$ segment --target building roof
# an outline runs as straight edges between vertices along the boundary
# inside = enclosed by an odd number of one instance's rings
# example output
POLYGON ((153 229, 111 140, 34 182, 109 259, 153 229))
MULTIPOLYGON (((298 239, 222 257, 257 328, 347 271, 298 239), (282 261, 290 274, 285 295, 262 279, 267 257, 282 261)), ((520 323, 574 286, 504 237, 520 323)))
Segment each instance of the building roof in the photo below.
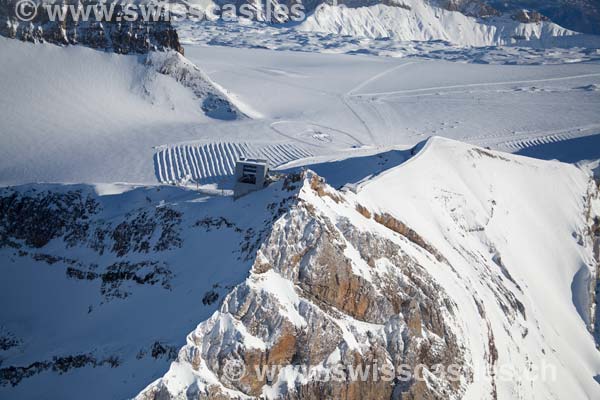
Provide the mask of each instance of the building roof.
POLYGON ((264 159, 252 158, 240 158, 237 162, 246 164, 259 165, 268 165, 268 160, 264 159))

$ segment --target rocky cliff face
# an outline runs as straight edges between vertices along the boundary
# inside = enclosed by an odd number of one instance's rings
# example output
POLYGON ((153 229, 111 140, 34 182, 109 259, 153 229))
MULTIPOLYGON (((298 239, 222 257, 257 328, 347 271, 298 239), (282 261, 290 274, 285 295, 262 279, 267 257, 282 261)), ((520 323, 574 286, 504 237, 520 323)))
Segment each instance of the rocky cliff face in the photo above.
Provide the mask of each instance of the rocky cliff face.
POLYGON ((469 16, 480 18, 487 18, 508 15, 517 21, 525 23, 535 23, 550 20, 564 27, 578 32, 594 34, 600 33, 600 2, 593 0, 574 0, 570 1, 558 0, 472 0, 430 0, 431 2, 451 11, 457 11, 469 16))
POLYGON ((594 183, 591 185, 589 197, 589 206, 587 214, 589 230, 586 235, 593 248, 593 252, 596 265, 596 272, 595 281, 590 286, 591 295, 590 298, 590 323, 589 328, 595 339, 597 347, 600 348, 600 176, 595 176, 594 183))
POLYGON ((343 215, 329 216, 330 209, 317 207, 303 196, 322 196, 341 204, 356 217, 364 218, 360 212, 311 173, 307 173, 300 182, 304 193, 276 223, 257 253, 250 277, 228 295, 219 311, 190 334, 177 360, 178 368, 188 369, 198 380, 177 388, 173 386, 174 377, 168 376, 144 392, 138 399, 189 398, 233 398, 264 395, 270 390, 281 391, 281 398, 296 399, 341 398, 345 399, 384 398, 460 398, 471 373, 467 360, 469 355, 460 341, 460 331, 455 331, 457 306, 421 265, 396 242, 380 234, 359 229, 343 215), (406 381, 399 385, 389 380, 375 380, 371 372, 368 379, 354 382, 348 377, 339 381, 321 381, 300 373, 291 378, 277 368, 291 365, 320 366, 326 371, 341 365, 345 370, 377 366, 382 369, 405 365, 413 369, 422 364, 425 382, 406 381), (461 365, 454 382, 436 374, 431 366, 461 365), (238 363, 247 372, 238 381, 228 374, 231 363, 238 363), (257 370, 273 370, 279 371, 269 377, 256 375, 257 370))
POLYGON ((556 374, 577 373, 564 365, 575 344, 594 350, 586 322, 594 308, 587 295, 594 289, 593 243, 585 214, 598 189, 590 190, 589 178, 574 169, 564 169, 552 179, 577 186, 575 226, 568 224, 547 236, 535 237, 537 214, 529 221, 500 192, 504 181, 476 175, 482 165, 495 171, 521 171, 534 188, 542 214, 565 202, 543 201, 544 175, 558 172, 552 163, 523 165, 519 159, 477 149, 457 148, 448 146, 438 160, 431 149, 401 170, 367 185, 359 194, 335 190, 309 171, 295 184, 300 189, 258 248, 249 277, 224 298, 219 310, 187 336, 187 342, 166 374, 137 395, 137 400, 274 398, 279 399, 365 398, 390 399, 461 399, 469 392, 481 398, 514 398, 515 393, 529 398, 548 392, 559 398, 575 389, 597 394, 599 388, 591 375, 578 389, 563 387, 565 382, 528 375, 547 363, 557 367, 556 374), (426 163, 441 164, 452 148, 456 152, 446 160, 462 172, 459 179, 437 178, 417 170, 426 163), (557 239, 570 256, 555 262, 537 252, 557 239), (374 366, 378 372, 357 380, 353 372, 374 366), (537 295, 539 291, 552 293, 551 308, 537 295), (524 247, 506 238, 522 236, 530 238, 524 247), (414 372, 408 380, 397 374, 400 367, 414 372), (425 219, 413 203, 416 199, 429 213, 425 219), (568 317, 577 327, 576 332, 560 321, 568 317), (392 380, 380 379, 387 369, 394 371, 392 380), (479 179, 483 179, 482 192, 478 193, 479 179), (546 276, 539 282, 538 268, 546 276), (565 281, 574 283, 565 292, 565 281), (465 190, 464 178, 472 183, 465 190), (404 198, 399 192, 412 192, 404 198), (518 260, 529 260, 527 267, 518 260), (534 184, 533 175, 542 181, 534 184))
MULTIPOLYGON (((0 0, 0 35, 29 42, 45 42, 60 45, 73 45, 77 44, 121 54, 144 54, 154 50, 162 51, 171 49, 183 54, 183 48, 179 42, 178 34, 169 21, 162 16, 157 16, 156 20, 144 21, 140 18, 133 22, 126 22, 123 8, 116 7, 110 20, 97 20, 94 12, 90 13, 90 18, 86 21, 76 21, 70 13, 64 21, 51 21, 42 5, 38 5, 35 18, 30 21, 25 22, 18 19, 15 14, 16 0, 0 0)), ((83 4, 96 4, 96 2, 87 2, 83 4)))
POLYGON ((485 18, 502 15, 502 13, 495 8, 487 4, 483 1, 477 0, 447 0, 439 3, 442 7, 450 11, 457 11, 469 16, 480 18, 485 18))
POLYGON ((101 196, 90 186, 37 185, 0 189, 0 301, 4 306, 0 308, 0 398, 39 398, 41 391, 65 398, 131 398, 150 381, 156 378, 156 371, 165 371, 185 341, 183 333, 192 330, 198 320, 210 317, 226 294, 247 275, 257 246, 294 195, 293 191, 282 188, 284 182, 279 182, 262 191, 263 198, 242 198, 235 202, 229 197, 207 197, 194 192, 170 187, 143 188, 120 194, 101 196))

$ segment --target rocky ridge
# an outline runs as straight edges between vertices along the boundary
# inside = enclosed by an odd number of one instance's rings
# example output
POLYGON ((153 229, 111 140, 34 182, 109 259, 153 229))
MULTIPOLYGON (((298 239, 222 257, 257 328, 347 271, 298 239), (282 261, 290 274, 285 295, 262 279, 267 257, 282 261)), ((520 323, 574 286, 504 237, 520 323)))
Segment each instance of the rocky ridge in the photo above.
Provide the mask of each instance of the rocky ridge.
MULTIPOLYGON (((143 21, 139 19, 129 22, 124 19, 124 9, 119 6, 115 7, 113 17, 107 20, 96 20, 95 14, 91 12, 88 21, 76 21, 70 13, 65 21, 51 21, 40 3, 37 9, 35 18, 30 21, 23 21, 17 18, 15 13, 16 1, 12 0, 0 0, 0 35, 10 38, 37 43, 42 42, 60 45, 81 45, 101 50, 122 54, 143 54, 153 51, 175 50, 183 55, 184 51, 179 41, 177 31, 163 15, 157 15, 156 20, 143 21)), ((89 1, 82 4, 99 4, 95 1, 89 1)))
POLYGON ((204 204, 193 203, 199 194, 175 188, 146 188, 116 196, 99 196, 89 186, 31 185, 23 187, 8 187, 0 189, 0 254, 4 262, 2 266, 2 298, 11 299, 11 306, 0 309, 0 396, 20 396, 25 391, 32 390, 31 380, 46 379, 46 390, 59 390, 52 385, 65 386, 77 391, 80 374, 110 374, 121 377, 108 391, 116 397, 130 396, 146 383, 157 365, 165 367, 177 355, 179 332, 189 330, 190 313, 210 315, 218 305, 218 301, 248 273, 250 257, 295 193, 291 183, 282 181, 265 190, 265 199, 255 204, 243 198, 235 203, 241 208, 256 207, 248 216, 239 216, 230 198, 214 198, 204 204), (28 293, 43 302, 33 307, 17 298, 28 293), (98 334, 107 330, 107 324, 119 328, 117 336, 98 334), (159 315, 163 308, 183 307, 188 310, 159 315), (126 378, 133 370, 140 380, 137 384, 126 378), (54 333, 49 337, 44 333, 48 324, 54 333), (31 325, 19 324, 24 314, 31 325), (59 338, 60 346, 45 343, 59 338), (53 321, 44 323, 45 316, 51 314, 53 321), (163 321, 164 327, 155 325, 154 319, 163 321))
MULTIPOLYGON (((512 398, 516 392, 529 399, 546 392, 561 398, 577 390, 594 396, 599 388, 591 375, 571 375, 596 369, 593 334, 597 337, 598 187, 591 177, 572 165, 532 160, 437 138, 429 140, 410 160, 367 181, 357 192, 334 189, 312 171, 292 174, 266 188, 235 201, 167 187, 135 190, 125 194, 100 197, 82 187, 33 186, 0 190, 0 251, 6 261, 1 296, 18 299, 11 289, 18 281, 27 293, 37 292, 52 309, 59 305, 74 325, 57 320, 55 330, 68 338, 74 328, 81 343, 59 342, 68 349, 56 354, 54 342, 46 343, 43 306, 1 310, 6 326, 0 326, 0 394, 14 395, 26 390, 37 376, 62 384, 77 374, 114 374, 115 386, 138 374, 145 380, 126 384, 125 394, 112 387, 110 393, 125 398, 152 381, 146 372, 175 359, 168 372, 141 392, 136 399, 340 398, 459 399, 474 393, 481 398, 512 398), (538 382, 527 373, 546 362, 556 365, 564 381, 538 382), (405 367, 416 375, 405 379, 378 379, 405 367), (89 334, 104 329, 107 321, 124 329, 99 338, 89 334), (507 382, 497 370, 508 363, 516 374, 507 382), (16 323, 24 314, 36 328, 31 333, 16 323), (185 345, 173 338, 191 330, 195 321, 203 321, 187 336, 185 345), (369 368, 364 380, 352 374, 369 368), (246 372, 232 377, 231 365, 246 372), (585 352, 591 361, 579 358, 570 357, 585 352), (453 376, 443 373, 452 366, 453 376)), ((69 388, 80 396, 82 392, 71 380, 69 388)))
MULTIPOLYGON (((515 255, 501 235, 513 225, 498 222, 513 211, 493 187, 503 181, 491 180, 483 202, 454 186, 453 179, 438 188, 435 180, 425 180, 435 194, 426 206, 440 223, 444 241, 422 225, 424 221, 398 211, 391 184, 381 177, 358 193, 334 190, 310 170, 303 175, 299 196, 276 222, 256 252, 249 278, 225 297, 219 310, 187 336, 187 342, 166 374, 143 390, 135 399, 227 399, 256 398, 298 399, 341 398, 442 399, 463 398, 469 389, 487 398, 510 398, 509 394, 560 393, 564 383, 529 381, 526 375, 541 364, 567 358, 562 342, 549 338, 555 334, 554 316, 541 314, 539 303, 530 297, 540 283, 529 280, 515 264, 515 255), (370 376, 362 382, 353 381, 350 371, 375 365, 379 371, 401 365, 420 370, 421 379, 383 381, 370 376), (438 368, 459 365, 457 380, 439 373, 438 368), (509 386, 500 373, 508 361, 515 374, 509 386), (340 366, 341 380, 331 380, 340 366), (240 375, 231 375, 231 365, 235 365, 240 375), (380 189, 387 193, 385 200, 377 195, 380 189), (318 366, 316 376, 306 366, 318 366)), ((578 261, 568 267, 574 274, 570 293, 555 293, 555 298, 566 298, 569 318, 583 327, 585 347, 594 343, 588 331, 595 332, 590 318, 596 308, 594 299, 588 296, 596 286, 595 274, 597 269, 593 251, 595 227, 587 228, 588 202, 596 204, 597 190, 583 172, 550 163, 523 162, 519 158, 439 140, 417 155, 421 164, 448 152, 438 150, 445 147, 453 149, 452 165, 459 169, 485 165, 488 171, 527 171, 525 180, 552 171, 562 170, 560 180, 571 181, 584 195, 577 195, 577 230, 559 230, 569 249, 580 251, 585 268, 578 261)), ((587 393, 598 389, 591 375, 584 385, 587 393)), ((545 247, 551 238, 530 242, 532 255, 540 242, 545 247)), ((415 159, 399 170, 410 176, 407 170, 420 164, 415 159)), ((554 288, 550 271, 542 290, 554 288)), ((396 178, 403 174, 395 171, 388 173, 396 178)), ((549 201, 548 207, 563 205, 549 201)))
MULTIPOLYGON (((331 216, 327 202, 342 204, 350 210, 354 207, 345 197, 324 184, 318 176, 308 171, 302 178, 303 183, 299 198, 275 224, 258 251, 249 278, 225 298, 220 310, 188 336, 187 345, 180 351, 176 369, 189 368, 198 379, 175 388, 173 381, 177 379, 168 375, 140 395, 138 399, 189 398, 239 398, 264 395, 271 390, 282 390, 281 399, 322 398, 323 393, 332 398, 387 398, 400 393, 407 398, 460 398, 471 372, 466 361, 469 356, 453 328, 456 324, 456 306, 434 279, 396 242, 376 233, 359 229, 341 215, 331 216), (462 365, 458 381, 448 381, 426 368, 423 373, 427 378, 425 383, 410 382, 396 385, 388 381, 346 382, 322 382, 299 375, 286 381, 284 371, 268 379, 251 374, 256 369, 269 369, 288 364, 322 366, 326 369, 341 363, 345 367, 399 365, 462 365), (239 382, 227 376, 227 363, 241 363, 248 373, 239 382), (214 375, 221 383, 214 383, 209 377, 214 375)), ((355 217, 363 215, 354 209, 355 217)), ((381 225, 373 219, 370 224, 381 225)))

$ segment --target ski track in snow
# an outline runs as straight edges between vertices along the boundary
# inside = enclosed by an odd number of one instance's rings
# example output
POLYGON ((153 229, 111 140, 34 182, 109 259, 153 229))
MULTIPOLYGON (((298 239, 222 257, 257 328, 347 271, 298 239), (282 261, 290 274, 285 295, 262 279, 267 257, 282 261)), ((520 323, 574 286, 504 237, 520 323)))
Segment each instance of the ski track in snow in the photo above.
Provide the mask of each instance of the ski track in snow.
POLYGON ((351 94, 352 97, 381 97, 399 94, 410 93, 414 93, 452 89, 458 89, 478 87, 498 86, 522 84, 541 83, 564 81, 585 78, 600 77, 600 74, 595 73, 591 74, 586 74, 570 76, 550 78, 530 80, 511 81, 501 82, 478 83, 433 87, 392 91, 383 92, 363 93, 351 94))
POLYGON ((413 64, 417 64, 419 62, 408 62, 401 64, 388 69, 380 73, 376 74, 369 78, 363 81, 352 89, 347 92, 346 96, 354 96, 356 92, 373 82, 396 70, 401 69, 413 64))
POLYGON ((218 142, 220 143, 196 144, 183 144, 163 146, 154 155, 156 177, 160 182, 169 184, 193 182, 203 183, 218 181, 234 174, 236 161, 242 158, 263 158, 268 160, 271 167, 276 167, 292 161, 313 156, 314 154, 298 144, 286 143, 263 144, 251 143, 218 142))
POLYGON ((571 139, 594 135, 600 133, 600 124, 590 125, 559 130, 540 132, 517 132, 512 137, 504 136, 506 137, 487 138, 480 141, 480 145, 484 145, 488 142, 494 142, 497 148, 510 152, 515 152, 530 147, 545 144, 558 142, 571 139), (510 138, 510 140, 498 140, 510 138))
POLYGON ((371 129, 367 123, 364 118, 361 117, 356 109, 351 105, 351 98, 357 95, 353 94, 358 91, 373 82, 379 79, 392 72, 406 67, 412 64, 414 64, 417 62, 408 62, 393 67, 385 70, 370 77, 366 79, 347 92, 347 93, 341 96, 341 100, 346 107, 364 127, 366 132, 373 143, 377 143, 376 136, 371 129))

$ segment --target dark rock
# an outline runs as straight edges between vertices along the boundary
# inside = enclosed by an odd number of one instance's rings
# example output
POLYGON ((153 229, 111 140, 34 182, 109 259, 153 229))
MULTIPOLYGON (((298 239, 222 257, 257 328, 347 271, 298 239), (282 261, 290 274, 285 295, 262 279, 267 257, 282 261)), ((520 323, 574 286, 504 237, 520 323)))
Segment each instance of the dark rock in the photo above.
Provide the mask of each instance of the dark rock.
MULTIPOLYGON (((156 14, 156 18, 149 18, 149 21, 143 21, 140 14, 135 21, 129 22, 125 19, 125 12, 122 6, 115 2, 106 5, 114 4, 112 18, 105 20, 96 20, 95 13, 91 12, 87 21, 76 21, 70 12, 65 21, 53 21, 48 17, 48 13, 40 3, 37 9, 36 17, 31 22, 23 22, 16 17, 15 10, 16 0, 0 0, 0 35, 29 42, 45 42, 60 45, 73 45, 78 44, 97 49, 114 52, 120 54, 144 54, 154 50, 163 51, 172 49, 182 54, 184 53, 176 31, 164 14, 156 14)), ((99 6, 97 1, 86 1, 79 4, 99 6)))

